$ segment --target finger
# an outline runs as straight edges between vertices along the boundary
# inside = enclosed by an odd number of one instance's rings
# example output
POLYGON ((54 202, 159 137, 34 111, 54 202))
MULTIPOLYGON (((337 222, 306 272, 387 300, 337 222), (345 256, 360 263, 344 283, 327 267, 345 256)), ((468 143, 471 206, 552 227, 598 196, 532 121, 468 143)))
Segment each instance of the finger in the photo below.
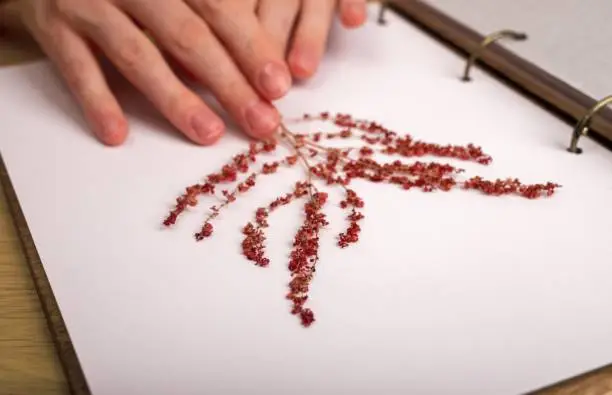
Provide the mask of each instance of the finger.
POLYGON ((241 1, 195 0, 187 0, 192 8, 206 21, 230 54, 249 81, 263 97, 269 100, 274 100, 283 97, 289 90, 292 82, 290 73, 284 60, 284 55, 273 43, 259 22, 254 11, 250 6, 246 7, 241 1))
POLYGON ((339 7, 340 19, 344 26, 347 27, 352 28, 361 26, 366 20, 366 0, 340 0, 339 7))
POLYGON ((70 15, 70 19, 92 39, 130 82, 136 86, 159 110, 169 121, 195 143, 206 145, 216 142, 223 134, 224 126, 222 121, 204 102, 184 85, 173 72, 159 51, 153 44, 130 20, 127 16, 118 9, 106 2, 88 2, 86 7, 81 7, 79 15, 70 15))
POLYGON ((174 72, 181 80, 185 81, 188 85, 191 84, 198 83, 197 78, 187 67, 176 59, 170 52, 164 51, 163 55, 166 60, 171 68, 174 72))
POLYGON ((143 5, 140 0, 132 0, 125 3, 127 11, 135 16, 154 34, 157 41, 180 63, 210 89, 220 103, 250 136, 264 138, 270 136, 277 128, 280 122, 280 115, 267 101, 262 100, 204 21, 182 2, 171 3, 166 1, 156 3, 155 8, 143 5))
POLYGON ((293 27, 298 15, 300 4, 300 0, 261 0, 257 11, 260 22, 265 30, 276 44, 282 53, 285 54, 290 37, 292 33, 293 27))
POLYGON ((304 0, 299 21, 296 29, 288 58, 289 66, 293 75, 297 78, 305 79, 310 77, 316 72, 325 49, 335 6, 334 2, 327 0, 304 0))
POLYGON ((83 40, 62 21, 57 20, 44 27, 37 24, 26 22, 33 34, 43 49, 59 70, 69 89, 80 105, 91 128, 100 141, 108 145, 115 146, 123 143, 127 135, 128 126, 124 115, 116 99, 111 92, 100 67, 91 51, 83 40))

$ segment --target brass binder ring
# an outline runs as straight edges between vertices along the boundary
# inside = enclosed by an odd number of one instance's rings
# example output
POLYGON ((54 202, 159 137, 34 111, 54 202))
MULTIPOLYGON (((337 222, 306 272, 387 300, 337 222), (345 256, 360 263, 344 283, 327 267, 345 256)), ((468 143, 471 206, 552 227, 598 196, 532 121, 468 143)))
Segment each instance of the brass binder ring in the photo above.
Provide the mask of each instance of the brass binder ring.
POLYGON ((504 38, 508 38, 517 41, 523 41, 527 39, 527 35, 528 34, 511 30, 501 30, 490 34, 484 38, 477 50, 473 52, 467 62, 462 80, 467 82, 471 80, 469 74, 472 67, 485 48, 490 44, 504 38))
POLYGON ((581 136, 586 136, 593 116, 599 111, 608 105, 612 103, 612 95, 604 98, 594 105, 588 112, 576 125, 574 129, 571 141, 570 146, 567 150, 572 153, 578 154, 582 153, 582 148, 577 147, 578 141, 581 136))

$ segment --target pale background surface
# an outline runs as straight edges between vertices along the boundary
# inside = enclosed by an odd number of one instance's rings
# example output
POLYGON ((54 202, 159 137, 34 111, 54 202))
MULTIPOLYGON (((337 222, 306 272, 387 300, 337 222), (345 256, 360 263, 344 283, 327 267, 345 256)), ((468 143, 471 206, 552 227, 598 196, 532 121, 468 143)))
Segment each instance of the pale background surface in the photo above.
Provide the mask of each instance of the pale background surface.
POLYGON ((529 36, 528 40, 518 43, 510 41, 500 41, 501 45, 506 46, 519 55, 532 62, 555 76, 596 99, 612 94, 612 79, 609 74, 612 67, 612 53, 610 49, 610 40, 612 36, 612 3, 608 0, 520 0, 502 1, 480 0, 425 0, 484 35, 503 29, 512 29, 526 32, 529 36))
MULTIPOLYGON (((12 377, 26 377, 23 381, 23 386, 13 385, 9 391, 14 394, 23 393, 33 393, 25 388, 35 388, 40 389, 34 393, 55 393, 54 387, 57 391, 61 391, 60 384, 55 383, 58 376, 49 366, 58 366, 53 364, 53 357, 44 353, 45 343, 44 328, 34 329, 30 329, 32 332, 25 336, 20 337, 24 340, 18 341, 19 335, 14 328, 22 326, 24 328, 36 328, 36 323, 22 324, 19 320, 20 314, 16 313, 12 313, 13 309, 3 308, 1 318, 7 327, 11 327, 10 331, 0 331, 3 341, 3 349, 6 355, 10 354, 10 358, 3 358, 2 361, 10 361, 6 368, 2 365, 0 369, 6 371, 10 372, 11 379, 4 381, 9 383, 13 382, 12 377), (27 372, 37 372, 39 379, 33 379, 27 372), (36 339, 41 339, 40 343, 36 343, 36 339), (33 386, 40 383, 40 387, 33 386), (43 355, 40 358, 37 354, 43 355)), ((15 241, 14 236, 7 224, 7 232, 1 232, 4 242, 3 246, 4 258, 2 264, 8 274, 7 278, 3 275, 1 280, 16 279, 9 284, 15 284, 15 289, 22 287, 28 289, 27 280, 24 281, 25 271, 14 265, 23 264, 17 249, 15 247, 15 241), (15 275, 10 275, 11 271, 18 273, 15 275)), ((567 386, 563 389, 555 393, 572 393, 581 394, 585 393, 602 394, 607 393, 608 388, 605 375, 599 375, 590 378, 582 382, 567 386)), ((5 287, 0 287, 1 297, 4 297, 7 302, 7 306, 21 306, 28 305, 30 310, 23 313, 23 316, 35 323, 34 317, 38 314, 35 310, 36 305, 32 298, 33 296, 30 290, 30 302, 25 302, 19 299, 21 296, 11 296, 14 294, 5 287)), ((572 324, 576 324, 580 326, 586 323, 581 316, 568 317, 572 324)), ((443 381, 445 376, 444 369, 444 364, 437 369, 438 381, 443 381)), ((515 370, 511 367, 505 370, 508 376, 514 376, 515 370)), ((564 347, 560 348, 567 350, 567 355, 574 355, 571 350, 564 347)), ((514 175, 518 174, 511 163, 510 169, 514 175)), ((191 182, 192 178, 189 174, 185 174, 185 178, 191 182)), ((24 292, 19 289, 19 295, 28 295, 28 292, 24 292)), ((477 196, 476 200, 479 201, 487 198, 477 196)), ((559 142, 562 143, 566 140, 563 135, 559 142)), ((601 343, 603 347, 610 342, 604 341, 601 343)), ((322 275, 318 278, 323 282, 325 277, 322 275)), ((325 298, 327 304, 331 298, 325 298)), ((484 145, 491 147, 491 142, 484 145)), ((600 313, 606 315, 605 310, 600 313)), ((24 108, 28 104, 23 104, 24 108)), ((280 317, 283 318, 282 311, 280 317)), ((0 377, 4 377, 0 372, 0 377)), ((4 150, 4 143, 2 147, 4 150)))

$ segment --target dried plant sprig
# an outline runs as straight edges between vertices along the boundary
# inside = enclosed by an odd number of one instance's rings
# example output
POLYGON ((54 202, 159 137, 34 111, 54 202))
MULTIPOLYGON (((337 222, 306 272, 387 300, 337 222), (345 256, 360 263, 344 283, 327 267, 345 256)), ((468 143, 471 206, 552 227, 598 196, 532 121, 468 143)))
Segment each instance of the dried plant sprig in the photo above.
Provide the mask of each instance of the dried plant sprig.
POLYGON ((205 182, 187 187, 163 222, 165 226, 171 227, 188 207, 196 206, 201 195, 214 195, 218 185, 238 182, 232 190, 226 189, 222 191, 221 205, 213 206, 196 237, 199 241, 213 235, 213 227, 211 221, 219 216, 220 210, 226 208, 240 196, 251 190, 260 177, 276 174, 281 166, 292 167, 299 163, 305 168, 305 178, 296 181, 292 190, 284 195, 275 197, 267 204, 256 209, 254 219, 243 227, 242 254, 257 266, 265 267, 271 264, 265 249, 269 215, 279 208, 306 197, 303 210, 304 219, 294 238, 288 266, 291 276, 287 297, 291 302, 291 313, 298 316, 302 325, 308 327, 316 321, 314 312, 306 306, 312 281, 319 261, 320 233, 329 223, 323 209, 328 202, 328 194, 319 188, 338 186, 345 194, 338 206, 347 211, 348 227, 337 236, 337 244, 341 249, 358 242, 364 219, 364 201, 350 185, 355 179, 377 184, 387 184, 406 190, 418 189, 430 193, 437 191, 448 192, 454 189, 477 191, 490 196, 513 195, 528 199, 534 199, 552 196, 560 186, 556 183, 524 184, 516 178, 489 180, 476 176, 462 180, 458 177, 465 171, 446 163, 417 161, 403 162, 405 158, 438 157, 490 165, 493 159, 476 145, 443 145, 415 140, 411 135, 402 135, 372 121, 356 119, 347 114, 332 114, 325 112, 316 115, 305 114, 295 122, 316 121, 331 122, 339 131, 308 133, 295 133, 282 126, 274 140, 250 144, 248 151, 235 156, 218 171, 207 176, 205 182), (262 153, 276 154, 279 142, 283 143, 292 151, 281 160, 265 162, 258 170, 249 172, 252 165, 262 153), (332 139, 352 140, 360 146, 342 148, 325 146, 322 142, 332 139), (379 156, 403 158, 387 162, 378 161, 379 156))
POLYGON ((236 200, 238 196, 246 193, 254 187, 256 183, 256 179, 261 176, 271 175, 276 173, 280 165, 284 165, 288 167, 294 166, 297 162, 295 156, 289 156, 280 162, 276 161, 267 162, 263 164, 258 172, 251 173, 248 177, 239 183, 232 191, 222 190, 223 198, 221 205, 210 207, 211 212, 206 218, 200 231, 194 235, 196 240, 200 241, 212 235, 213 231, 213 226, 211 221, 219 216, 220 211, 228 206, 236 200))
POLYGON ((264 267, 269 265, 269 260, 265 255, 265 230, 268 226, 268 216, 279 208, 288 204, 307 195, 311 187, 305 182, 296 182, 293 191, 282 196, 276 198, 265 207, 260 207, 256 210, 255 217, 255 225, 251 222, 247 223, 243 228, 243 233, 245 237, 242 243, 242 250, 243 254, 248 260, 253 261, 256 265, 264 267))
POLYGON ((201 195, 214 194, 216 185, 226 183, 230 183, 236 181, 238 174, 248 172, 250 165, 255 162, 258 155, 264 152, 273 152, 276 148, 276 141, 267 141, 265 142, 254 142, 249 145, 248 151, 235 155, 230 162, 223 165, 219 172, 212 173, 205 177, 205 182, 192 185, 187 187, 184 194, 178 197, 174 208, 163 221, 164 226, 169 227, 175 224, 178 218, 188 206, 195 207, 198 203, 198 197, 201 195))

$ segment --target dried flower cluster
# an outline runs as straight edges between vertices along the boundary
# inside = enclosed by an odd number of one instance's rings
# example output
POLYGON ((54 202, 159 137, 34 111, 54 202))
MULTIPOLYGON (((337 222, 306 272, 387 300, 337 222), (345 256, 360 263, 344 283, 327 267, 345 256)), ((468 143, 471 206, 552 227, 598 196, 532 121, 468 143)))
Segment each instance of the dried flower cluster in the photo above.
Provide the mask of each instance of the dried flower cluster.
POLYGON ((343 249, 358 241, 364 215, 361 210, 365 203, 350 186, 353 180, 360 179, 375 183, 392 184, 404 190, 419 189, 424 192, 449 191, 455 188, 478 191, 491 196, 515 195, 529 199, 552 196, 559 185, 552 183, 526 185, 515 179, 484 180, 480 177, 474 177, 461 181, 459 177, 463 170, 449 164, 418 161, 406 164, 401 158, 418 158, 428 156, 474 162, 483 165, 489 165, 493 159, 476 146, 441 145, 414 140, 410 135, 400 135, 375 122, 355 119, 347 114, 331 115, 325 112, 314 116, 305 114, 299 121, 325 121, 333 123, 339 131, 324 133, 300 134, 292 133, 283 125, 275 141, 252 142, 248 150, 235 156, 216 173, 210 174, 200 183, 187 187, 163 222, 166 227, 173 226, 186 208, 196 206, 201 195, 215 195, 220 185, 237 183, 234 188, 221 190, 221 204, 212 207, 201 228, 195 235, 197 241, 212 237, 214 229, 212 223, 219 215, 220 211, 253 188, 260 177, 276 174, 280 167, 292 167, 301 162, 305 170, 305 179, 296 181, 292 190, 256 210, 253 220, 243 227, 242 254, 256 265, 266 268, 270 263, 265 251, 266 231, 269 216, 278 208, 303 199, 304 222, 295 235, 288 265, 291 276, 287 298, 292 304, 291 313, 299 317, 302 324, 308 328, 315 320, 314 312, 306 306, 310 284, 314 276, 319 258, 319 233, 328 223, 323 208, 328 202, 328 194, 318 189, 324 186, 336 186, 344 190, 344 199, 338 203, 347 213, 348 227, 337 237, 337 245, 343 249), (277 153, 280 143, 286 143, 290 150, 281 160, 262 163, 258 170, 250 170, 263 153, 277 153), (360 146, 345 148, 326 147, 320 143, 325 140, 351 138, 360 142, 360 146), (391 162, 383 163, 376 160, 377 155, 399 158, 391 162))

